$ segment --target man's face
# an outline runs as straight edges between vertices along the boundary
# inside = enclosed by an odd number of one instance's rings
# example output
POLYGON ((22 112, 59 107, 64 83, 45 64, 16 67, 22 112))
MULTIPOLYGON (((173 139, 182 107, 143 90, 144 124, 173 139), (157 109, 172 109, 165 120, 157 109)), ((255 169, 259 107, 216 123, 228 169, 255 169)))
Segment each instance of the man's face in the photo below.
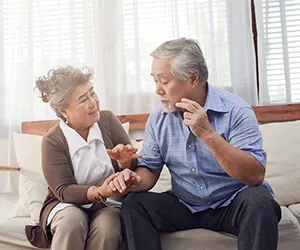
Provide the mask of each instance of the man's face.
POLYGON ((160 96, 162 104, 164 105, 166 111, 171 112, 180 110, 174 105, 178 102, 180 102, 181 98, 186 97, 184 98, 189 98, 189 91, 191 90, 191 86, 188 82, 182 83, 171 73, 171 68, 170 59, 158 58, 154 58, 152 63, 152 67, 151 74, 153 76, 156 87, 156 93, 160 96))

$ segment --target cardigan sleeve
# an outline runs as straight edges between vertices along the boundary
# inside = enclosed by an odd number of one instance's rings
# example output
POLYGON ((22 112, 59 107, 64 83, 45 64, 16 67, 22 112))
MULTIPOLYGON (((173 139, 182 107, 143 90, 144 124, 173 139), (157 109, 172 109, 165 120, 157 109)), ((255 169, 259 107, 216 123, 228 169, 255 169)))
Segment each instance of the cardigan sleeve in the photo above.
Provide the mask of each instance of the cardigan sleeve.
POLYGON ((68 157, 68 150, 63 144, 60 140, 56 140, 55 136, 49 136, 43 137, 42 144, 42 166, 44 175, 47 182, 51 190, 56 197, 62 202, 63 202, 81 205, 91 203, 87 198, 87 191, 90 185, 78 185, 75 179, 71 161, 68 157))

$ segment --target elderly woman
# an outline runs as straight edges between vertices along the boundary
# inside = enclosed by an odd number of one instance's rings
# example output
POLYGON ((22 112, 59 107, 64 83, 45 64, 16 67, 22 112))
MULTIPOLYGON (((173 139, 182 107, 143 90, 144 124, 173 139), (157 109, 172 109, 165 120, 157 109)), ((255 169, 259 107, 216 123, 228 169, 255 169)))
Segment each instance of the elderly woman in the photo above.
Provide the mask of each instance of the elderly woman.
MULTIPOLYGON (((122 248, 122 241, 119 216, 122 192, 110 189, 109 184, 124 168, 135 169, 136 159, 141 156, 136 154, 137 150, 131 146, 128 136, 117 118, 110 111, 100 111, 99 104, 99 99, 90 81, 91 74, 71 67, 62 67, 49 71, 47 76, 40 77, 36 82, 36 87, 42 94, 43 102, 49 102, 61 121, 55 126, 43 137, 42 146, 42 165, 45 178, 49 186, 49 191, 41 211, 39 226, 26 226, 26 234, 30 242, 37 247, 54 249, 64 250, 103 249, 116 250, 122 248)), ((140 181, 139 177, 132 172, 130 182, 136 183, 140 181)))

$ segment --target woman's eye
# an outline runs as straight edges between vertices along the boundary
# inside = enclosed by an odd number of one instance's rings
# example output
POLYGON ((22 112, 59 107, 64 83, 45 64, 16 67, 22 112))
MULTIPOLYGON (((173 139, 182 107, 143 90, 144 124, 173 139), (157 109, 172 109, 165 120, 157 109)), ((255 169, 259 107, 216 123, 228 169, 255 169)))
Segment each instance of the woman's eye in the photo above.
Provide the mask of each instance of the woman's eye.
POLYGON ((92 91, 91 96, 95 95, 95 92, 93 92, 92 91))
POLYGON ((164 85, 169 83, 167 82, 169 81, 165 82, 162 82, 163 85, 164 83, 164 85))

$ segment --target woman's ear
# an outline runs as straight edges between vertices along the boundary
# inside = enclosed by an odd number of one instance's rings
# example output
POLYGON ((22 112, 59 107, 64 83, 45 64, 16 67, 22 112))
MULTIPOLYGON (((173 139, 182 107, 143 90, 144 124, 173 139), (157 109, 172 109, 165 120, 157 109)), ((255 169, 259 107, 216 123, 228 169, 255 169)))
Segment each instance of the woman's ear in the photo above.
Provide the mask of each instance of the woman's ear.
POLYGON ((193 72, 192 74, 191 72, 190 79, 191 83, 193 86, 197 86, 199 82, 199 72, 193 72))
POLYGON ((68 117, 66 112, 65 109, 59 107, 58 109, 57 107, 57 111, 65 118, 67 118, 68 117))

